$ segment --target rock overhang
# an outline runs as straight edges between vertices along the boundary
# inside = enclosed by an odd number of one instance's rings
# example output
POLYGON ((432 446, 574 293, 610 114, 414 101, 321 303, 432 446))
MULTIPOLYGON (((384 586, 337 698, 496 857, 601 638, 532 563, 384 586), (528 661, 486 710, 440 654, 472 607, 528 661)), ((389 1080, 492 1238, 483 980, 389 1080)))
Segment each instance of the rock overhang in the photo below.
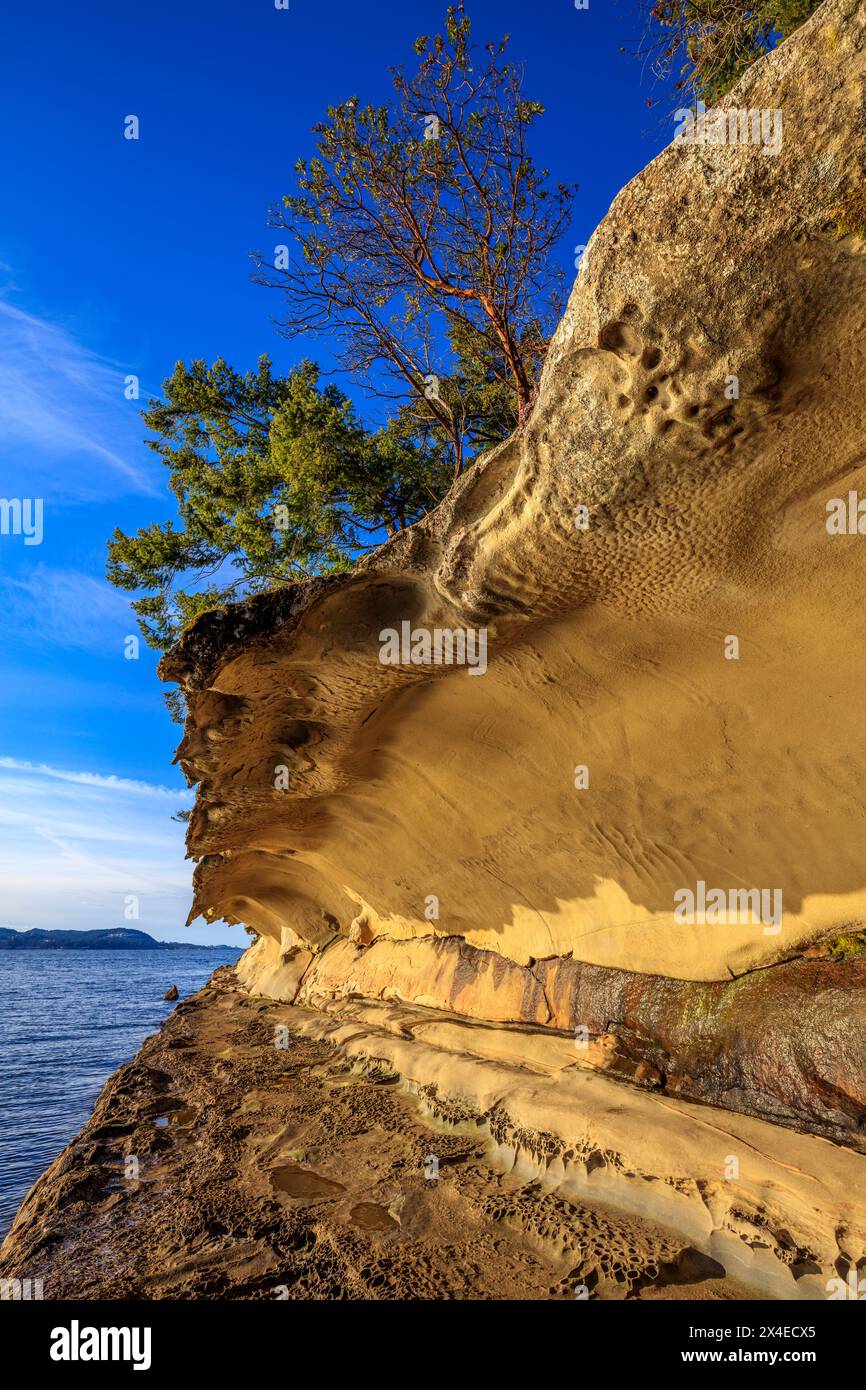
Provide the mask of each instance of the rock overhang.
POLYGON ((827 533, 827 501, 866 484, 863 320, 866 304, 864 238, 849 229, 866 168, 863 7, 829 0, 789 42, 750 69, 723 106, 784 111, 784 141, 775 155, 755 146, 670 146, 622 191, 594 236, 545 365, 537 402, 527 427, 472 468, 435 512, 360 563, 351 575, 276 591, 198 618, 161 670, 182 685, 190 714, 177 758, 199 791, 187 842, 198 863, 194 912, 249 923, 285 951, 287 938, 314 956, 334 940, 426 942, 434 974, 437 941, 450 938, 524 969, 551 957, 678 980, 719 981, 777 962, 866 919, 859 709, 863 675, 862 538, 827 533), (487 669, 382 662, 382 634, 406 624, 416 633, 485 631, 487 669), (746 920, 677 920, 682 894, 778 893, 780 920, 752 911, 746 920))

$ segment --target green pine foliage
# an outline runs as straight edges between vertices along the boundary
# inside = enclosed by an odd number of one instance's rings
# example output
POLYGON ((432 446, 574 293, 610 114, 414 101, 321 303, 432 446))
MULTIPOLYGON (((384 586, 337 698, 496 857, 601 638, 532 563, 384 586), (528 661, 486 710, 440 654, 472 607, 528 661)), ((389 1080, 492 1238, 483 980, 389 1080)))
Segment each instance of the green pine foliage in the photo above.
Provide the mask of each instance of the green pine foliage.
POLYGON ((663 41, 662 66, 669 67, 681 60, 678 86, 711 105, 731 89, 750 65, 797 29, 817 8, 821 0, 756 0, 753 4, 739 0, 658 0, 650 6, 651 17, 668 31, 663 41))
POLYGON ((397 423, 371 433, 360 423, 349 400, 334 384, 321 385, 317 366, 307 361, 284 377, 274 375, 269 359, 262 356, 255 371, 241 375, 225 362, 178 364, 164 386, 164 397, 150 402, 142 417, 156 437, 148 441, 169 470, 169 485, 177 504, 177 520, 154 523, 129 536, 117 529, 109 542, 108 579, 117 587, 140 595, 132 603, 148 645, 165 651, 197 614, 247 594, 322 574, 346 571, 357 556, 419 518, 446 493, 452 474, 443 450, 413 438, 397 423))

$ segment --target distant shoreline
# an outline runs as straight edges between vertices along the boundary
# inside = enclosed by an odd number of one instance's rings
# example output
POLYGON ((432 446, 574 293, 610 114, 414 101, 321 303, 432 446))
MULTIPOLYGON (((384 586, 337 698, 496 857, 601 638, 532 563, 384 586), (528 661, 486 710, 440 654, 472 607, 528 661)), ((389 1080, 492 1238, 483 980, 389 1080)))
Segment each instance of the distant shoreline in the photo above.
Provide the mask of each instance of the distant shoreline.
POLYGON ((216 950, 243 952, 245 947, 222 943, 162 942, 141 931, 130 929, 60 930, 31 929, 26 931, 0 927, 0 951, 97 950, 169 951, 216 950))

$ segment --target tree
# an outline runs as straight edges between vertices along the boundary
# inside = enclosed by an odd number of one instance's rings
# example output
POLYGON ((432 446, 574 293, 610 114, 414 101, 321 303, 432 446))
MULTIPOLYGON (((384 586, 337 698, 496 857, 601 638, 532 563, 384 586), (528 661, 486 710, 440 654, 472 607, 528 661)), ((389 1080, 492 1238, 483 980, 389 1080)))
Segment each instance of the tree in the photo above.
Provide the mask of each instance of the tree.
POLYGON ((463 331, 456 324, 447 336, 453 364, 449 375, 429 382, 424 394, 399 405, 391 427, 402 436, 419 442, 426 451, 434 453, 445 446, 452 463, 454 480, 466 464, 469 450, 474 458, 510 437, 519 424, 515 395, 504 377, 501 361, 497 372, 486 350, 480 349, 476 336, 463 331), (440 412, 443 406, 449 411, 454 427, 454 441, 442 430, 440 412))
POLYGON ((132 604, 147 644, 165 651, 184 627, 200 612, 239 596, 319 574, 347 570, 359 555, 419 518, 442 498, 452 480, 448 457, 422 438, 416 440, 397 422, 371 433, 360 424, 348 399, 333 383, 321 388, 316 365, 306 361, 283 378, 273 374, 269 358, 261 357, 256 371, 241 375, 221 359, 209 367, 205 362, 179 363, 164 384, 164 398, 150 401, 142 419, 157 437, 148 441, 169 469, 171 490, 177 500, 178 521, 156 522, 130 536, 117 529, 108 544, 107 578, 119 588, 143 593, 132 604))
POLYGON ((649 5, 651 17, 668 31, 654 47, 657 66, 663 71, 670 71, 676 58, 683 59, 677 88, 688 90, 697 98, 713 103, 730 89, 749 66, 802 24, 817 7, 821 0, 728 0, 655 0, 649 5))
MULTIPOLYGON (((413 78, 392 70, 395 97, 391 108, 360 108, 355 98, 331 110, 318 131, 318 156, 296 166, 297 190, 273 213, 274 224, 293 233, 296 256, 273 271, 258 258, 259 278, 278 285, 286 298, 285 334, 328 334, 343 352, 346 365, 391 406, 386 425, 370 431, 335 384, 321 385, 319 369, 307 360, 281 378, 263 356, 255 372, 240 374, 225 361, 179 363, 142 416, 155 437, 147 441, 168 467, 178 516, 128 535, 117 529, 109 542, 108 579, 136 596, 132 605, 147 643, 165 651, 200 612, 247 594, 351 567, 359 555, 414 522, 438 503, 472 458, 510 435, 531 410, 543 355, 561 305, 563 274, 552 262, 552 250, 568 219, 574 190, 563 184, 550 189, 528 151, 528 134, 543 108, 522 95, 522 74, 504 57, 507 41, 474 51, 462 2, 447 11, 446 34, 417 40, 418 69, 413 78)), ((176 718, 183 704, 177 692, 166 698, 176 718)))
POLYGON ((328 110, 327 119, 315 127, 317 154, 295 166, 297 189, 271 211, 271 224, 291 238, 273 266, 257 255, 257 279, 280 290, 284 300, 283 333, 327 335, 339 343, 342 366, 379 395, 413 411, 447 440, 457 474, 467 463, 467 449, 484 437, 486 403, 495 403, 495 415, 523 424, 534 402, 541 361, 561 308, 563 277, 551 254, 569 219, 574 189, 568 185, 547 186, 548 170, 537 170, 528 149, 528 134, 544 107, 523 96, 522 73, 504 57, 507 38, 480 51, 470 43, 470 23, 461 2, 447 10, 445 35, 419 37, 415 47, 420 63, 413 77, 391 69, 395 98, 389 107, 360 106, 356 97, 328 110))

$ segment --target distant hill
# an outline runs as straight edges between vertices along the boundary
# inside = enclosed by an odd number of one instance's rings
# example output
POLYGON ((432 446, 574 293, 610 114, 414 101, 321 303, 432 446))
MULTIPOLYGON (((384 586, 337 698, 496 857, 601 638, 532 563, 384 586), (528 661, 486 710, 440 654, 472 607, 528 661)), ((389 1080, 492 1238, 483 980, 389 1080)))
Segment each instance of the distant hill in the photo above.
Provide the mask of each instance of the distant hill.
POLYGON ((240 954, 243 948, 223 945, 205 945, 189 942, 161 942, 141 931, 128 929, 86 930, 82 931, 33 929, 26 931, 19 931, 7 928, 0 928, 0 950, 34 951, 45 950, 142 950, 183 951, 207 949, 235 950, 240 954))

